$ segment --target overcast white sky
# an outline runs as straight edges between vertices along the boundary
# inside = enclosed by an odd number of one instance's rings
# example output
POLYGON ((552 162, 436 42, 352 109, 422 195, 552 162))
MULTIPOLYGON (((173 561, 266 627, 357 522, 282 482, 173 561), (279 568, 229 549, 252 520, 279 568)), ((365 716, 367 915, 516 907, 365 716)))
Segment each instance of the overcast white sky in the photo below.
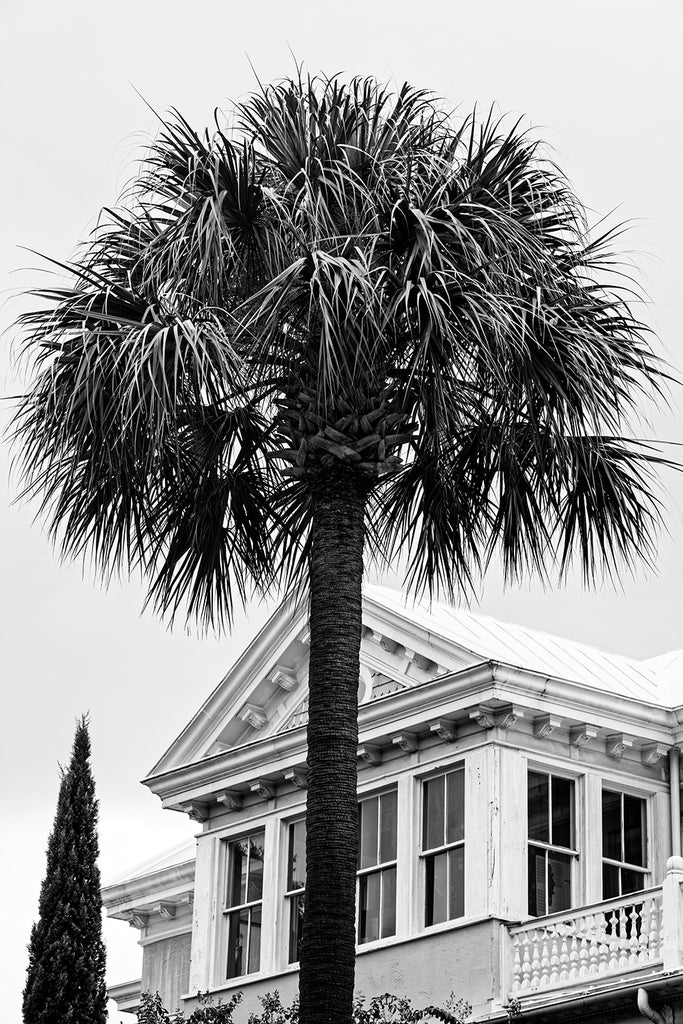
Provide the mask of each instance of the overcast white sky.
MULTIPOLYGON (((619 218, 637 220, 627 242, 654 298, 650 314, 672 363, 683 365, 680 336, 682 267, 680 69, 683 10, 677 0, 516 0, 486 0, 474 5, 442 0, 347 0, 344 4, 313 0, 265 0, 252 4, 144 0, 92 3, 85 0, 2 0, 0 7, 0 66, 2 131, 0 249, 1 328, 22 310, 10 291, 36 283, 35 258, 17 248, 21 245, 64 259, 132 174, 132 160, 155 121, 135 90, 160 110, 176 105, 197 128, 210 122, 213 110, 255 87, 248 56, 264 81, 293 71, 291 50, 313 70, 367 74, 430 88, 466 109, 475 103, 526 116, 552 144, 585 202, 600 215, 616 209, 619 218)), ((104 879, 192 834, 190 822, 166 811, 139 783, 265 618, 263 609, 253 611, 230 638, 203 640, 167 631, 149 615, 139 617, 143 594, 138 584, 120 584, 105 593, 72 566, 60 566, 30 512, 13 507, 6 446, 0 454, 0 673, 2 681, 2 800, 0 974, 0 1001, 6 1021, 19 1021, 29 930, 34 916, 58 785, 57 763, 67 761, 76 716, 89 709, 101 816, 101 866, 104 879)), ((578 586, 546 595, 537 589, 502 594, 498 579, 490 580, 481 597, 481 610, 640 657, 683 646, 681 615, 683 583, 683 487, 669 476, 669 536, 662 539, 659 575, 626 582, 621 593, 583 594, 578 586)), ((120 922, 107 923, 110 982, 139 977, 140 953, 133 932, 120 922)), ((682 441, 679 399, 655 421, 660 437, 682 441)), ((0 348, 0 386, 7 395, 17 390, 6 341, 0 348)))

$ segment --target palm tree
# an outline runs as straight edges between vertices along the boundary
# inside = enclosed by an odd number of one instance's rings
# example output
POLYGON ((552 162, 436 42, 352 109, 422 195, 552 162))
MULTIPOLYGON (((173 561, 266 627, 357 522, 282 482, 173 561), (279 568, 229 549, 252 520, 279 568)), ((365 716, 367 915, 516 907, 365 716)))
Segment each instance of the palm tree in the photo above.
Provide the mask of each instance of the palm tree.
POLYGON ((384 565, 403 559, 408 586, 454 599, 474 590, 492 557, 501 555, 508 579, 530 570, 547 579, 578 565, 587 582, 618 574, 640 557, 651 561, 659 509, 651 494, 656 450, 630 439, 628 421, 642 392, 658 393, 664 376, 613 256, 615 232, 590 235, 583 208, 564 176, 529 133, 492 118, 453 118, 431 94, 404 85, 396 94, 372 80, 299 79, 264 87, 201 136, 177 112, 167 116, 121 206, 103 213, 96 231, 70 264, 64 286, 36 291, 42 305, 19 318, 35 363, 33 382, 20 402, 16 422, 27 496, 34 496, 63 555, 91 557, 101 574, 138 566, 149 581, 149 602, 171 618, 182 607, 205 627, 229 625, 235 604, 276 587, 306 585, 310 594, 310 643, 306 907, 300 980, 302 1024, 351 1021, 355 950, 357 692, 364 556, 384 565))

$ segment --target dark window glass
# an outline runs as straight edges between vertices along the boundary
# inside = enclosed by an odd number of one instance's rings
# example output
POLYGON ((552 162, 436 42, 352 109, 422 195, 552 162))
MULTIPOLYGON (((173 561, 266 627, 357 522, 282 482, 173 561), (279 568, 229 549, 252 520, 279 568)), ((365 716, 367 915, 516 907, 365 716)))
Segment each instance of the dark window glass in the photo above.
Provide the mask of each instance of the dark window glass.
POLYGON ((428 857, 426 864, 426 925, 430 926, 447 920, 448 898, 448 853, 444 852, 428 857))
POLYGON ((290 920, 288 954, 288 963, 297 963, 300 959, 304 906, 304 894, 300 893, 290 898, 290 920))
POLYGON ((389 868, 382 871, 382 903, 381 926, 381 937, 383 938, 394 935, 396 930, 396 868, 389 868))
POLYGON ((603 863, 603 899, 607 900, 620 896, 620 869, 614 865, 603 863))
POLYGON ((549 777, 544 774, 529 771, 528 776, 528 817, 529 839, 545 842, 550 842, 549 825, 549 777))
POLYGON ((545 850, 529 845, 528 858, 528 911, 531 916, 544 916, 546 912, 546 875, 545 850))
POLYGON ((232 883, 230 889, 229 906, 238 906, 246 902, 246 897, 249 841, 245 839, 230 844, 231 858, 232 883))
MULTIPOLYGON (((573 802, 573 781, 564 778, 552 776, 552 835, 550 841, 552 845, 568 848, 573 848, 572 824, 573 802)), ((531 838, 541 838, 535 836, 531 838)))
POLYGON ((260 968, 260 949, 261 927, 261 906, 251 907, 250 916, 249 959, 248 962, 248 973, 252 973, 257 972, 260 968))
POLYGON ((603 857, 615 860, 621 861, 623 857, 621 838, 621 794, 603 790, 602 797, 602 837, 603 857))
POLYGON ((369 874, 360 876, 360 902, 359 925, 359 942, 362 943, 379 939, 380 899, 380 882, 381 872, 374 872, 369 874))
POLYGON ((441 847, 444 843, 444 818, 445 796, 445 775, 425 782, 424 796, 423 849, 431 849, 441 847))
POLYGON ((379 799, 375 797, 363 801, 359 806, 359 818, 360 822, 359 835, 360 850, 359 865, 361 869, 373 866, 378 863, 378 809, 379 799))
POLYGON ((228 978, 238 977, 249 972, 246 960, 249 924, 249 909, 232 912, 229 916, 229 931, 227 973, 228 978))
POLYGON ((645 866, 645 800, 624 794, 624 851, 622 859, 629 864, 640 866, 645 866))
POLYGON ((259 836, 253 838, 250 842, 249 871, 248 875, 247 898, 246 902, 252 902, 262 899, 263 883, 263 841, 264 837, 261 833, 259 836))
POLYGON ((449 863, 449 919, 455 919, 464 916, 464 847, 462 846, 448 851, 449 863))
POLYGON ((397 825, 397 792, 393 791, 382 795, 380 799, 380 839, 379 862, 383 863, 396 859, 397 825))
POLYGON ((290 825, 289 840, 289 855, 287 889, 292 890, 304 888, 306 881, 306 830, 305 821, 300 821, 290 825))
POLYGON ((643 873, 626 868, 621 868, 621 886, 622 894, 626 894, 639 891, 645 887, 645 878, 643 873))
POLYGON ((446 844, 464 840, 464 771, 458 770, 447 775, 446 780, 447 789, 446 812, 446 844))
POLYGON ((547 850, 547 909, 546 913, 550 914, 568 909, 571 905, 571 859, 569 855, 547 850))
POLYGON ((260 969, 261 902, 263 890, 263 858, 265 832, 259 832, 228 844, 228 876, 227 899, 228 907, 236 907, 227 916, 228 947, 226 965, 226 976, 230 978, 256 972, 260 969))

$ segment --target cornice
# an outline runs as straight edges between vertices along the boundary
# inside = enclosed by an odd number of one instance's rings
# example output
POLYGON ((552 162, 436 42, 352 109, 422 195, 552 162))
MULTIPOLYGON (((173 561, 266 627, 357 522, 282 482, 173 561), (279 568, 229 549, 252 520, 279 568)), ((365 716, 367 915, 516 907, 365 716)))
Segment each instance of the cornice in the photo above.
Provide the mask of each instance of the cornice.
MULTIPOLYGON (((671 709, 656 707, 635 698, 615 697, 578 683, 492 661, 488 661, 401 690, 364 705, 359 709, 359 732, 360 754, 367 762, 364 751, 393 745, 395 737, 418 732, 439 736, 438 724, 447 719, 451 735, 465 736, 482 729, 508 730, 524 728, 542 739, 563 728, 572 747, 601 743, 610 735, 612 758, 632 747, 643 754, 643 763, 653 767, 673 744, 678 719, 671 709), (618 744, 614 737, 627 737, 618 744)), ((278 783, 306 762, 306 729, 302 726, 288 732, 272 735, 161 773, 151 775, 143 781, 168 807, 192 810, 201 821, 201 810, 208 817, 208 804, 220 800, 225 791, 242 788, 247 793, 259 779, 263 784, 278 783)))
POLYGON ((143 876, 136 877, 101 888, 102 904, 111 916, 124 906, 137 904, 148 901, 159 900, 160 894, 175 890, 192 891, 194 887, 195 869, 195 858, 177 865, 169 866, 143 876))

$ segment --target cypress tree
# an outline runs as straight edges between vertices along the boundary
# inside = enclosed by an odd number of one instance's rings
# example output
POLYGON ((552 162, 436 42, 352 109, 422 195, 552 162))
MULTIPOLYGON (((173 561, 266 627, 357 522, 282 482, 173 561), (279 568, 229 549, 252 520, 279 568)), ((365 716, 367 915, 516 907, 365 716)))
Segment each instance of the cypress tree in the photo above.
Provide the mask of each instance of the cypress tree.
POLYGON ((91 750, 87 719, 84 715, 77 724, 69 768, 63 770, 54 824, 48 841, 46 874, 40 892, 38 921, 33 925, 29 945, 29 962, 23 998, 23 1024, 106 1024, 105 951, 101 935, 101 913, 100 876, 98 867, 97 804, 89 759, 91 750))

